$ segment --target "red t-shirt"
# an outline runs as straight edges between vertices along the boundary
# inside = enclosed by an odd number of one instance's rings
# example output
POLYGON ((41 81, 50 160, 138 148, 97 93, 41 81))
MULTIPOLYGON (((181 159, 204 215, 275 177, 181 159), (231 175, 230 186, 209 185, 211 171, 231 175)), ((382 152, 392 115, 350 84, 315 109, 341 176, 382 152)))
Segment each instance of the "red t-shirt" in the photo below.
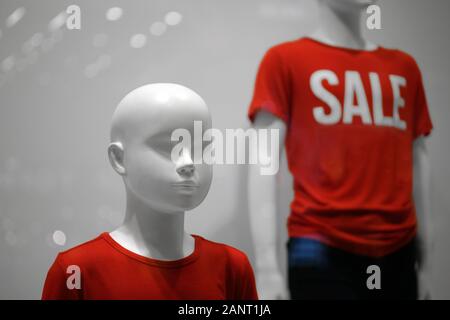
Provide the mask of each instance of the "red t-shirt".
POLYGON ((121 246, 108 233, 104 233, 92 240, 59 254, 48 272, 41 299, 124 299, 195 300, 212 299, 216 300, 227 299, 239 300, 243 299, 254 300, 258 299, 252 267, 244 253, 232 247, 222 244, 209 241, 198 235, 192 235, 195 239, 195 248, 192 254, 184 258, 173 261, 165 261, 148 258, 132 252, 121 246), (79 289, 75 286, 76 282, 75 277, 76 272, 71 266, 79 266, 79 289))
POLYGON ((429 135, 432 125, 427 106, 420 70, 412 57, 401 51, 379 47, 372 51, 348 49, 328 45, 309 38, 302 38, 272 47, 265 55, 260 65, 256 80, 253 98, 247 114, 251 121, 261 108, 286 121, 287 130, 285 143, 289 168, 293 175, 295 197, 291 204, 291 213, 288 219, 288 232, 290 237, 307 237, 317 239, 327 244, 353 253, 372 256, 383 256, 399 249, 413 238, 416 232, 416 218, 412 196, 413 140, 420 135, 429 135))

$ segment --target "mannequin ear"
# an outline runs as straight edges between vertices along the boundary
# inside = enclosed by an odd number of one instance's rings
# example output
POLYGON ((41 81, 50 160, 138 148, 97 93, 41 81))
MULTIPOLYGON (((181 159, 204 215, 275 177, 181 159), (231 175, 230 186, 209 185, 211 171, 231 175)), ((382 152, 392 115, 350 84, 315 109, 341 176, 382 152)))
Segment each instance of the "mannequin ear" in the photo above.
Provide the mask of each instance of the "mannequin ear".
POLYGON ((116 172, 120 175, 125 175, 126 171, 125 167, 124 166, 124 150, 122 144, 119 142, 114 142, 109 145, 108 150, 108 155, 111 165, 116 172))

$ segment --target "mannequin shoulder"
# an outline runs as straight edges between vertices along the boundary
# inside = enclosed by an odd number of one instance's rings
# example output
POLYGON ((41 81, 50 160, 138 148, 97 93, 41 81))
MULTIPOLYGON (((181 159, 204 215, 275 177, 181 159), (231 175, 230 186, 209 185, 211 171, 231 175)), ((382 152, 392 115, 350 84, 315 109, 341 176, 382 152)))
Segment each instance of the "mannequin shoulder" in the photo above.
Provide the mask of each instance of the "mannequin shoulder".
POLYGON ((95 263, 103 256, 108 249, 108 245, 101 235, 100 235, 95 238, 85 242, 61 252, 60 251, 56 259, 56 260, 61 266, 65 267, 71 265, 88 266, 95 263))
POLYGON ((302 52, 302 48, 306 48, 308 44, 305 38, 302 38, 293 40, 286 41, 279 43, 273 45, 268 48, 265 53, 265 59, 278 59, 285 60, 291 58, 293 54, 297 55, 302 52))
POLYGON ((230 245, 218 242, 211 241, 199 236, 201 238, 203 249, 203 254, 207 254, 210 258, 216 261, 221 261, 226 260, 226 262, 232 265, 247 265, 249 262, 246 254, 242 251, 230 245))
POLYGON ((395 60, 397 63, 401 63, 405 65, 405 67, 411 69, 411 68, 416 71, 420 71, 419 65, 418 64, 414 56, 410 53, 401 49, 389 48, 384 47, 384 54, 395 60))

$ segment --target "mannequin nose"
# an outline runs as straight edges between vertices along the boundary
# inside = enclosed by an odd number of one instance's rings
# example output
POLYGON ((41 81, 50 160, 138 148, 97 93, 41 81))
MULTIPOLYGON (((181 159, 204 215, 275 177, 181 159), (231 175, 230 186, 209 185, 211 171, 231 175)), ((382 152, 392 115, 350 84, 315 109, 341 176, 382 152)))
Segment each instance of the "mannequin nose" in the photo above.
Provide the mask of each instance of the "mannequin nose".
POLYGON ((177 173, 183 176, 190 176, 194 174, 195 168, 189 151, 185 148, 183 150, 178 162, 176 169, 177 173))
POLYGON ((193 164, 187 164, 189 165, 184 165, 176 169, 178 173, 179 174, 183 176, 192 176, 192 173, 193 175, 195 169, 193 164))

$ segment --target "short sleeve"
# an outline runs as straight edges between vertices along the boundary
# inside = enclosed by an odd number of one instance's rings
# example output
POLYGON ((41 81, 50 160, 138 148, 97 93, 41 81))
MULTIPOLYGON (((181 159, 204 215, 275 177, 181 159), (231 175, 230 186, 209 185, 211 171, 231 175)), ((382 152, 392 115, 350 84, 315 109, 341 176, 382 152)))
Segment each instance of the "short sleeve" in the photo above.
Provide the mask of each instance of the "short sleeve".
POLYGON ((232 299, 235 300, 258 300, 258 296, 257 292, 255 279, 252 267, 246 255, 241 252, 239 259, 236 259, 235 264, 236 262, 235 269, 237 272, 237 277, 235 278, 235 282, 234 291, 232 299))
POLYGON ((70 275, 66 273, 64 265, 62 261, 61 255, 58 255, 48 272, 46 278, 44 285, 41 300, 76 300, 81 299, 81 291, 77 289, 69 289, 67 286, 67 280, 70 275))
POLYGON ((415 139, 421 136, 427 136, 432 132, 433 126, 429 111, 425 92, 422 77, 419 69, 419 79, 418 79, 413 112, 413 138, 415 139))
POLYGON ((258 111, 264 110, 273 114, 287 123, 289 119, 289 75, 280 55, 274 48, 270 48, 265 54, 259 66, 254 87, 253 97, 248 110, 248 118, 253 122, 254 118, 258 111))

